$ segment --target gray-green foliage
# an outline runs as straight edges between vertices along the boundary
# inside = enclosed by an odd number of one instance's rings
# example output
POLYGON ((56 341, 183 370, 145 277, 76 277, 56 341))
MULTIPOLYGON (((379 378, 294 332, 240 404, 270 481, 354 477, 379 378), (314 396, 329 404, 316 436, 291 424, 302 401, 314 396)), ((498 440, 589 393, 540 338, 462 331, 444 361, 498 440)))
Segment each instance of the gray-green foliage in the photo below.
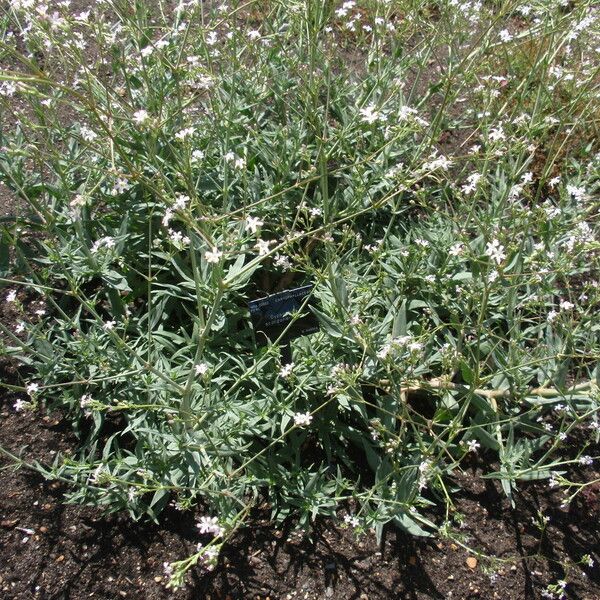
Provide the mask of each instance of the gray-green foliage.
MULTIPOLYGON (((521 37, 538 49, 528 88, 509 76, 523 68, 521 47, 497 35, 512 6, 494 12, 470 2, 462 17, 450 7, 437 30, 428 27, 431 5, 423 4, 407 22, 393 3, 369 3, 365 12, 373 30, 353 28, 328 4, 309 1, 287 5, 266 2, 259 32, 253 32, 251 5, 203 15, 204 7, 182 7, 173 18, 151 16, 142 2, 129 13, 121 2, 102 2, 94 19, 62 13, 49 21, 15 2, 7 23, 22 34, 25 54, 6 32, 0 45, 4 60, 21 61, 1 74, 5 111, 18 96, 28 107, 17 111, 18 126, 1 131, 0 178, 27 206, 18 218, 2 222, 2 278, 46 302, 46 314, 32 314, 18 294, 24 324, 3 328, 9 352, 25 364, 32 400, 66 410, 82 440, 76 456, 59 456, 46 473, 73 481, 69 499, 156 518, 171 499, 183 510, 199 503, 229 531, 241 522, 252 504, 266 497, 275 520, 294 514, 305 527, 318 514, 334 516, 351 500, 361 529, 391 522, 416 535, 429 535, 438 527, 426 509, 438 501, 451 509, 450 479, 465 457, 479 447, 510 498, 519 480, 557 478, 565 459, 564 440, 578 424, 598 428, 598 256, 597 223, 600 160, 596 146, 572 143, 575 129, 589 124, 599 101, 593 61, 579 71, 580 87, 575 90, 570 77, 547 86, 559 59, 569 71, 573 53, 561 54, 567 40, 583 53, 591 44, 585 26, 570 40, 571 26, 590 18, 587 4, 560 18, 550 33, 533 20, 521 37), (293 367, 283 366, 277 346, 256 347, 246 302, 270 291, 312 282, 321 331, 293 342, 293 367), (440 149, 445 131, 469 133, 450 152, 440 149), (507 76, 497 77, 498 47, 503 47, 507 76), (446 68, 429 69, 434 55, 446 68), (40 51, 53 69, 40 68, 40 51), (100 17, 107 6, 117 17, 100 17), (353 39, 362 51, 349 52, 353 39), (480 29, 466 36, 473 21, 480 29)), ((202 550, 179 566, 178 576, 207 552, 202 550)))

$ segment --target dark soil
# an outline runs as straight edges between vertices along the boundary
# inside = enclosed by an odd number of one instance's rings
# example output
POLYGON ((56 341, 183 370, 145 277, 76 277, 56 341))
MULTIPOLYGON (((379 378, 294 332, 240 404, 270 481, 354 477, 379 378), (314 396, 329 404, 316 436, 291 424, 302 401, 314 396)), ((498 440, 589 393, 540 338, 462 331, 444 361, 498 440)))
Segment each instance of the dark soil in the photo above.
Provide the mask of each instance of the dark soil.
MULTIPOLYGON (((379 548, 372 534, 356 540, 350 530, 331 521, 317 522, 310 539, 290 529, 275 530, 262 515, 255 515, 223 551, 218 568, 211 573, 195 568, 188 580, 188 586, 176 592, 166 590, 162 562, 179 560, 192 553, 198 540, 194 515, 169 508, 161 515, 161 524, 135 523, 123 515, 106 515, 94 508, 63 504, 64 483, 44 480, 38 473, 24 468, 15 470, 4 455, 0 493, 0 597, 10 599, 80 600, 84 598, 181 599, 219 598, 319 599, 323 598, 358 599, 500 598, 505 599, 539 598, 547 585, 566 578, 568 598, 600 599, 600 536, 598 495, 590 492, 567 509, 560 508, 561 497, 543 482, 523 485, 517 496, 517 508, 513 510, 494 481, 479 479, 479 465, 473 464, 470 473, 459 476, 464 490, 457 497, 457 511, 465 516, 460 532, 466 545, 503 561, 493 565, 482 557, 468 565, 469 552, 450 540, 413 538, 391 529, 379 548), (544 534, 531 522, 539 510, 551 518, 544 534), (574 565, 585 554, 591 554, 597 564, 592 568, 574 565), (484 571, 494 565, 495 577, 484 571)), ((67 454, 75 442, 67 422, 56 414, 14 412, 15 394, 5 394, 0 409, 0 446, 27 459, 50 463, 57 452, 67 454)), ((570 474, 577 479, 598 478, 598 473, 589 471, 570 474)))

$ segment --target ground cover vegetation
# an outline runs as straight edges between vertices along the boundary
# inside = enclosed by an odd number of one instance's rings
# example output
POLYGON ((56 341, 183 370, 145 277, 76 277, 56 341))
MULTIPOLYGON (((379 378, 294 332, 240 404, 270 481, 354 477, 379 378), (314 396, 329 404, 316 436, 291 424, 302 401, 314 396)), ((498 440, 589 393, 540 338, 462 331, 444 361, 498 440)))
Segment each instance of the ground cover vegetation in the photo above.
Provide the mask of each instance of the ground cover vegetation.
MULTIPOLYGON (((3 354, 20 362, 22 383, 3 387, 22 393, 13 410, 26 411, 42 405, 66 412, 80 441, 77 455, 57 455, 53 464, 36 465, 47 477, 70 483, 68 499, 155 520, 170 501, 183 512, 201 507, 197 553, 164 566, 173 587, 182 586, 191 567, 212 568, 222 547, 256 505, 269 506, 274 524, 293 515, 306 530, 317 515, 328 515, 360 533, 392 524, 416 536, 443 535, 468 548, 452 501, 463 462, 479 452, 511 502, 521 481, 542 480, 562 491, 566 505, 596 482, 565 478, 568 464, 590 465, 596 458, 586 449, 600 437, 598 192, 600 177, 599 120, 600 13, 593 2, 436 1, 156 3, 105 0, 80 13, 68 2, 5 1, 0 30, 0 180, 19 200, 17 214, 1 220, 0 275, 5 297, 20 319, 1 325, 3 354), (310 299, 292 317, 310 313, 318 319, 320 331, 293 340, 291 362, 278 344, 257 345, 247 302, 274 292, 311 284, 310 299), (430 516, 434 506, 443 507, 441 519, 430 516)), ((545 591, 548 597, 562 597, 567 583, 559 581, 545 591)))

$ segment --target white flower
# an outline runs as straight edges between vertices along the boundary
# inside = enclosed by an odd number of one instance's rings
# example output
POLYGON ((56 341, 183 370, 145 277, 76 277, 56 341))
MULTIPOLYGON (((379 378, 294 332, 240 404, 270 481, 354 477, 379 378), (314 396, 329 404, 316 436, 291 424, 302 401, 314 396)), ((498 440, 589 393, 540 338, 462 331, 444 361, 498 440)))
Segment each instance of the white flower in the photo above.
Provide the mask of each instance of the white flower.
POLYGON ((407 344, 407 349, 411 352, 417 352, 423 349, 423 344, 419 342, 411 342, 407 344))
POLYGON ((376 109, 374 105, 370 105, 366 107, 359 110, 363 121, 367 122, 368 124, 372 124, 379 120, 385 120, 385 115, 376 109))
POLYGON ((208 369, 209 371, 209 366, 205 363, 200 363, 195 365, 195 372, 197 376, 202 376, 207 373, 208 369))
POLYGON ((102 326, 104 330, 108 331, 113 330, 116 324, 116 322, 115 320, 112 320, 104 322, 102 326))
POLYGON ((476 440, 472 439, 467 441, 467 445, 469 453, 470 452, 476 452, 480 447, 480 443, 476 440))
POLYGON ((558 312, 554 310, 550 310, 546 318, 547 322, 551 323, 555 321, 557 316, 558 316, 558 312))
POLYGON ((586 196, 585 192, 585 188, 581 187, 577 187, 573 185, 567 185, 566 188, 567 192, 575 199, 579 201, 584 200, 586 196))
POLYGON ((499 36, 502 42, 508 42, 512 40, 512 36, 508 30, 505 29, 499 32, 499 36))
POLYGON ((191 199, 186 195, 178 194, 175 201, 172 207, 176 210, 184 210, 191 199))
POLYGON ((192 161, 192 162, 196 163, 199 162, 204 159, 205 155, 205 153, 201 150, 194 150, 191 155, 192 161))
POLYGON ((269 252, 269 245, 273 242, 269 240, 263 240, 259 239, 255 245, 255 249, 258 250, 259 256, 264 256, 268 254, 269 252))
POLYGON ((256 30, 252 30, 248 32, 247 35, 249 39, 254 40, 259 39, 261 36, 260 32, 256 30))
POLYGON ((287 364, 282 366, 279 372, 280 376, 284 378, 286 378, 292 373, 293 367, 293 363, 289 363, 287 364))
POLYGON ((588 455, 584 455, 579 458, 579 463, 582 465, 588 466, 592 464, 593 463, 593 459, 592 457, 588 455))
POLYGON ((0 96, 11 97, 12 97, 17 90, 17 86, 13 83, 8 81, 1 84, 0 85, 0 96))
POLYGON ((467 178, 467 184, 463 185, 461 189, 462 192, 468 195, 474 192, 477 186, 478 182, 482 179, 482 175, 478 173, 474 173, 467 178))
POLYGON ((265 223, 257 217, 248 216, 246 220, 245 229, 246 231, 250 231, 253 234, 255 234, 258 228, 262 226, 265 223))
POLYGON ((189 137, 191 137, 195 132, 195 128, 193 127, 190 127, 182 129, 175 134, 175 138, 180 141, 183 141, 189 137))
POLYGON ((35 394, 39 391, 39 384, 35 383, 31 383, 26 386, 26 390, 29 395, 31 396, 35 394))
POLYGON ((464 245, 461 243, 455 243, 449 250, 449 254, 452 256, 457 256, 461 254, 464 250, 464 245))
POLYGON ((502 124, 501 124, 496 128, 492 128, 489 133, 489 139, 492 141, 501 141, 505 139, 506 138, 505 134, 503 130, 502 124))
POLYGON ((98 136, 94 131, 89 128, 83 125, 80 129, 80 134, 85 141, 91 142, 95 140, 98 136))
POLYGON ((412 107, 404 106, 402 106, 399 110, 397 117, 400 122, 406 121, 407 120, 412 116, 418 115, 417 114, 417 110, 412 107))
POLYGON ((201 517, 197 525, 200 534, 205 534, 209 533, 214 535, 218 537, 222 535, 224 530, 219 524, 217 517, 201 517))
POLYGON ((167 227, 171 220, 173 216, 173 210, 169 208, 170 209, 166 209, 165 213, 162 219, 162 224, 166 227, 167 227))
POLYGON ((139 125, 141 125, 145 123, 149 120, 150 116, 148 112, 147 111, 142 109, 137 111, 133 114, 133 120, 139 125))
POLYGON ((437 156, 437 151, 430 155, 429 160, 422 165, 422 170, 427 171, 434 171, 438 169, 446 170, 452 165, 452 161, 443 155, 437 156))
POLYGON ((524 184, 531 183, 529 182, 533 181, 533 173, 531 172, 528 172, 524 173, 521 179, 521 183, 524 184))
POLYGON ((358 518, 354 515, 345 515, 344 518, 344 522, 349 525, 355 528, 359 526, 360 522, 358 518))
POLYGON ((124 178, 119 177, 115 183, 113 189, 110 193, 114 196, 118 195, 126 191, 130 186, 128 180, 124 178))
POLYGON ((233 165, 234 168, 239 169, 244 169, 246 162, 244 158, 237 157, 233 152, 229 151, 229 152, 225 154, 223 158, 227 162, 233 165))
POLYGON ((13 406, 14 410, 18 412, 20 412, 30 404, 28 402, 21 399, 17 399, 13 406))
POLYGON ((15 332, 19 334, 20 333, 22 333, 25 329, 25 324, 24 322, 20 322, 15 328, 15 332))
POLYGON ((17 294, 16 290, 10 290, 6 297, 6 302, 11 303, 15 302, 17 298, 17 294))
POLYGON ((293 417, 295 425, 300 426, 307 426, 311 423, 313 418, 310 413, 306 412, 307 413, 295 413, 293 417))
POLYGON ((486 254, 493 260, 498 264, 502 263, 506 256, 504 251, 504 247, 500 244, 498 240, 493 240, 487 243, 486 248, 486 254))
POLYGON ((561 179, 560 176, 557 176, 549 180, 548 184, 551 189, 555 188, 560 182, 561 179))
POLYGON ((173 230, 174 229, 168 229, 169 238, 172 243, 179 247, 188 246, 192 242, 188 236, 184 236, 182 232, 173 230))
POLYGON ((290 260, 288 256, 284 255, 277 254, 275 255, 274 264, 276 266, 287 270, 291 269, 292 265, 290 260))
POLYGON ((575 306, 574 304, 568 301, 564 300, 560 302, 560 306, 559 304, 561 310, 570 310, 574 308, 575 306))
POLYGON ((215 247, 213 247, 212 251, 206 251, 204 255, 206 262, 215 264, 219 263, 220 260, 223 255, 223 252, 222 252, 215 247))
POLYGON ((101 238, 95 242, 92 246, 90 250, 93 254, 99 251, 101 247, 112 248, 114 247, 116 242, 113 237, 108 236, 104 236, 106 237, 101 238))

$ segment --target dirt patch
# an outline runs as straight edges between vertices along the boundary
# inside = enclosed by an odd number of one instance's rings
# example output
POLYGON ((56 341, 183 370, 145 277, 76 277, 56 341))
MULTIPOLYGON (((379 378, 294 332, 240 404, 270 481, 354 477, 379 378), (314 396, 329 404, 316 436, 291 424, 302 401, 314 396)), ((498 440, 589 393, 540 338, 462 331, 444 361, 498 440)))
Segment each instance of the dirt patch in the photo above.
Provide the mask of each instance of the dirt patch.
MULTIPOLYGON (((513 510, 495 482, 480 479, 480 466, 474 463, 470 471, 460 476, 461 493, 456 498, 456 513, 463 515, 460 530, 464 544, 499 560, 493 563, 449 540, 412 538, 390 528, 379 547, 372 534, 356 538, 351 530, 330 520, 317 522, 310 538, 293 530, 293 523, 278 531, 269 523, 268 514, 257 513, 223 550, 218 567, 211 573, 195 568, 185 589, 173 592, 164 588, 163 562, 180 560, 193 552, 198 539, 195 522, 198 515, 182 513, 170 507, 161 515, 161 524, 135 523, 125 515, 107 515, 95 508, 62 504, 65 483, 48 481, 28 469, 14 470, 5 456, 0 494, 0 589, 4 598, 25 599, 137 598, 141 599, 260 598, 283 599, 352 598, 368 600, 395 598, 497 598, 508 599, 539 598, 547 585, 566 578, 568 597, 589 600, 600 598, 600 568, 573 564, 589 553, 597 563, 600 558, 599 498, 590 493, 567 508, 561 508, 562 497, 542 482, 523 485, 517 496, 517 508, 513 510), (539 520, 538 512, 550 518, 543 533, 531 520, 539 520)), ((27 459, 50 463, 57 452, 67 454, 76 442, 67 422, 55 414, 15 412, 12 407, 18 396, 6 393, 0 409, 0 446, 27 459)), ((570 475, 583 481, 598 477, 599 473, 591 470, 570 475)))

